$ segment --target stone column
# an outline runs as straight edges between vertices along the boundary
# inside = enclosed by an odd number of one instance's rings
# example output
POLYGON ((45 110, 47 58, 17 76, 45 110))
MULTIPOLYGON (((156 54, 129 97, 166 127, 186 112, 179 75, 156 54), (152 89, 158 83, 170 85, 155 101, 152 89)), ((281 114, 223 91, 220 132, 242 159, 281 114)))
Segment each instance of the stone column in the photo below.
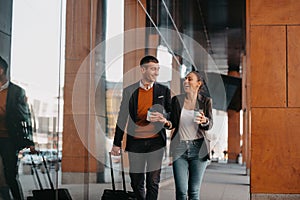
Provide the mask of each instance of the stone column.
MULTIPOLYGON (((145 56, 146 48, 145 50, 146 44, 146 32, 141 28, 145 28, 146 22, 146 14, 141 5, 135 0, 125 0, 124 15, 125 20, 124 23, 124 29, 125 33, 124 44, 124 49, 125 53, 124 58, 124 73, 130 73, 130 76, 125 76, 123 81, 125 86, 137 81, 141 78, 139 67, 139 63, 141 58, 145 56)), ((146 9, 146 0, 142 0, 142 4, 146 9)))
POLYGON ((299 146, 300 136, 299 132, 300 126, 300 92, 299 80, 300 78, 299 68, 300 44, 299 40, 300 28, 300 1, 295 0, 287 1, 278 0, 266 1, 255 1, 247 0, 247 4, 246 9, 248 13, 247 28, 247 43, 249 47, 249 51, 247 51, 247 58, 250 62, 247 71, 250 75, 250 103, 249 108, 251 112, 250 120, 251 124, 251 167, 250 180, 251 186, 250 191, 252 200, 259 200, 272 199, 276 200, 291 199, 300 199, 300 150, 299 146))
POLYGON ((89 152, 94 152, 96 147, 95 132, 96 116, 95 111, 95 77, 96 77, 94 61, 94 57, 91 53, 95 44, 97 0, 83 0, 81 1, 71 0, 67 2, 66 31, 65 75, 64 100, 63 144, 62 171, 62 183, 95 183, 97 180, 97 171, 98 163, 95 156, 89 152))
MULTIPOLYGON (((228 162, 237 162, 237 158, 240 152, 241 152, 240 141, 241 137, 240 136, 240 113, 234 110, 230 110, 226 111, 228 112, 228 162)), ((238 77, 240 76, 239 71, 239 66, 229 66, 228 71, 228 75, 231 76, 238 77)))

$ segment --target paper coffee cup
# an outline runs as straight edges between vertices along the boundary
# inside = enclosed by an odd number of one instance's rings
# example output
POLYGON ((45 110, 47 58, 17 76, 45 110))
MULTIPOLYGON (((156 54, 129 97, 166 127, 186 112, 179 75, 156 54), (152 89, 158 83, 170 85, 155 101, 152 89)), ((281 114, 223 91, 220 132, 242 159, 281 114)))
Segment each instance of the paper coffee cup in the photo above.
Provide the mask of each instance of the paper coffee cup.
POLYGON ((197 117, 200 116, 203 111, 202 109, 195 109, 194 112, 194 122, 198 122, 197 117))
POLYGON ((198 122, 197 117, 201 115, 200 114, 199 110, 194 110, 194 122, 198 122))
POLYGON ((150 122, 151 111, 150 108, 147 112, 147 115, 146 120, 150 122))

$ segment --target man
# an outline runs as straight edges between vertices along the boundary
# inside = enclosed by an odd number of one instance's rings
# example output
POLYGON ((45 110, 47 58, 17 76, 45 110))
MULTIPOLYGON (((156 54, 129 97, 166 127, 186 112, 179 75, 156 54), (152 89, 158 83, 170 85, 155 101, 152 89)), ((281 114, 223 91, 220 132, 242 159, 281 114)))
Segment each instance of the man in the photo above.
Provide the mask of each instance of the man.
POLYGON ((167 87, 155 82, 157 78, 160 69, 157 58, 150 56, 146 56, 140 60, 140 68, 142 77, 140 81, 127 87, 124 89, 117 122, 113 146, 111 151, 112 155, 119 155, 125 127, 127 126, 126 151, 128 151, 131 183, 132 188, 136 195, 137 199, 142 200, 157 200, 159 186, 162 160, 166 143, 166 133, 164 127, 166 120, 171 110, 170 105, 171 100, 170 91, 167 87), (147 113, 149 109, 148 120, 147 119, 147 113), (145 186, 145 180, 146 182, 146 189, 145 186))
POLYGON ((4 59, 0 57, 0 157, 2 157, 3 168, 7 185, 8 185, 14 200, 20 200, 24 199, 22 190, 18 180, 18 157, 17 157, 19 150, 26 147, 30 148, 30 150, 33 154, 35 151, 34 144, 32 140, 31 124, 29 108, 27 103, 24 89, 16 85, 9 81, 6 75, 8 67, 7 63, 4 59))

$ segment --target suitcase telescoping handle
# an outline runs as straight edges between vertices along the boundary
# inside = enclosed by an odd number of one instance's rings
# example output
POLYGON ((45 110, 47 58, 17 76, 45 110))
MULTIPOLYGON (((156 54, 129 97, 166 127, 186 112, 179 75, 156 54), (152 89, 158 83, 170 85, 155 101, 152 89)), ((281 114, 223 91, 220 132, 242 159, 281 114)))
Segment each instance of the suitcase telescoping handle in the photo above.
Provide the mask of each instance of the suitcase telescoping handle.
POLYGON ((41 190, 44 190, 39 176, 37 171, 36 166, 34 162, 33 158, 30 154, 33 169, 35 174, 36 174, 36 176, 39 186, 41 190))
MULTIPOLYGON (((121 169, 122 177, 123 187, 123 191, 126 192, 125 174, 124 171, 123 155, 122 149, 120 150, 121 164, 121 169)), ((109 152, 110 166, 111 172, 112 186, 114 192, 116 190, 114 177, 112 157, 111 152, 109 152)))
POLYGON ((121 171, 122 175, 123 187, 123 191, 126 192, 126 186, 125 179, 124 168, 123 153, 121 148, 120 152, 121 160, 121 171))
MULTIPOLYGON (((45 160, 44 155, 43 155, 39 153, 37 154, 42 156, 43 164, 46 170, 46 175, 47 173, 48 180, 50 184, 51 189, 54 190, 54 186, 50 176, 49 170, 47 166, 47 164, 45 160)), ((36 168, 36 166, 33 160, 33 159, 31 155, 31 160, 34 171, 35 172, 38 183, 41 190, 43 190, 42 184, 36 168)))
POLYGON ((114 175, 112 163, 112 157, 111 152, 109 152, 110 166, 111 173, 112 187, 114 192, 116 190, 115 186, 114 175))
POLYGON ((54 186, 50 176, 49 170, 47 166, 47 163, 46 162, 43 154, 41 154, 44 166, 46 170, 46 175, 47 173, 48 180, 50 184, 51 189, 54 190, 54 186))

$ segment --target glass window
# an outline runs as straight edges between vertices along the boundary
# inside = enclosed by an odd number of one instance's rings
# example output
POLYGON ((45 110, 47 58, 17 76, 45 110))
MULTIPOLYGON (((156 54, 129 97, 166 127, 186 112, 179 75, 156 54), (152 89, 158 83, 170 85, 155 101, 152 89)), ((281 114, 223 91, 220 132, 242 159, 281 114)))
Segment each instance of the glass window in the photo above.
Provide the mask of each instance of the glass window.
MULTIPOLYGON (((50 168, 50 174, 53 174, 52 181, 56 186, 59 171, 52 168, 60 169, 60 163, 62 155, 63 105, 64 69, 65 24, 66 1, 50 0, 38 1, 40 0, 33 0, 27 1, 17 0, 13 2, 12 38, 11 57, 10 80, 25 89, 30 107, 33 124, 33 138, 36 145, 36 148, 40 150, 50 168)), ((31 172, 31 161, 29 156, 26 152, 29 150, 25 150, 20 155, 19 176, 22 187, 25 194, 34 189, 34 180, 27 177, 31 172)), ((38 166, 38 172, 42 172, 42 160, 41 156, 34 156, 35 162, 38 166)))

